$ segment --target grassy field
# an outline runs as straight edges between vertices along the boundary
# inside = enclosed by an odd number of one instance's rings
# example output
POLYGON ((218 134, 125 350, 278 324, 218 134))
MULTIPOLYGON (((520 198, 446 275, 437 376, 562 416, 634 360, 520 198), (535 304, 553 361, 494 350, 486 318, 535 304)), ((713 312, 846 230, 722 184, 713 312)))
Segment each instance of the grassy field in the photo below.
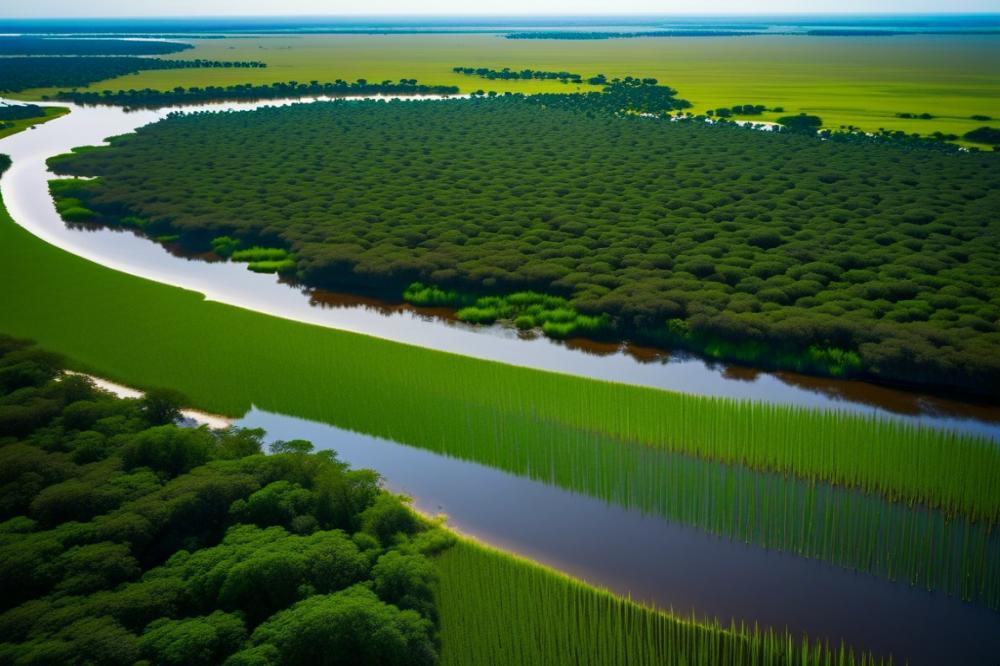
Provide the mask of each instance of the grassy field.
POLYGON ((757 664, 776 666, 873 666, 882 662, 866 653, 854 651, 842 645, 830 647, 822 643, 745 627, 700 624, 659 613, 524 560, 471 542, 461 540, 438 557, 439 581, 436 598, 441 621, 442 665, 499 666, 509 664, 600 664, 604 666, 727 666, 757 664))
POLYGON ((7 124, 9 127, 0 128, 0 139, 61 116, 67 113, 67 109, 50 107, 45 109, 45 115, 41 119, 40 117, 8 121, 0 121, 0 125, 7 124))
MULTIPOLYGON (((464 35, 400 35, 261 37, 195 41, 196 48, 171 57, 265 61, 269 68, 255 71, 213 70, 152 71, 94 84, 92 88, 171 88, 177 86, 366 78, 370 80, 417 78, 421 83, 459 85, 463 90, 572 91, 577 87, 550 81, 491 81, 452 73, 453 66, 530 68, 612 76, 638 75, 655 77, 680 91, 680 96, 693 101, 696 111, 744 103, 784 107, 786 112, 820 114, 828 128, 851 124, 870 131, 883 127, 927 134, 936 131, 960 134, 987 123, 968 118, 974 114, 1000 117, 1000 36, 896 36, 889 38, 831 38, 802 36, 634 39, 585 41, 508 40, 496 35, 464 35), (897 113, 925 113, 939 116, 933 120, 899 119, 897 113)), ((758 118, 769 120, 781 115, 770 113, 758 118)))

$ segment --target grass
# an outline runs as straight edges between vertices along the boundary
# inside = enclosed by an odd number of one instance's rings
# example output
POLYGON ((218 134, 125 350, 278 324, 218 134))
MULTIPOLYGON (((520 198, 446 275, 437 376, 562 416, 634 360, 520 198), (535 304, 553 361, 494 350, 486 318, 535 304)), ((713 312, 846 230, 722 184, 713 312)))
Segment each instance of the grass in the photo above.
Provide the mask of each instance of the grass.
POLYGON ((883 663, 866 653, 856 653, 842 645, 834 647, 781 633, 734 625, 727 627, 672 617, 595 588, 525 560, 461 539, 437 558, 440 579, 436 595, 441 627, 441 666, 520 664, 587 664, 643 666, 720 666, 753 664, 809 666, 831 665, 857 666, 883 663))
POLYGON ((765 113, 752 119, 772 121, 783 114, 804 112, 819 115, 828 128, 851 124, 869 131, 882 127, 926 134, 936 131, 961 135, 984 124, 969 117, 975 114, 1000 118, 1000 80, 994 75, 999 36, 895 36, 891 38, 821 38, 804 36, 644 39, 584 41, 507 40, 495 35, 328 35, 320 36, 230 38, 219 40, 194 40, 196 48, 174 57, 265 61, 267 69, 248 71, 217 69, 152 71, 91 85, 93 89, 170 88, 181 86, 368 78, 372 80, 415 78, 426 84, 458 85, 462 90, 569 91, 578 87, 545 80, 489 81, 452 72, 454 66, 483 66, 575 71, 585 75, 603 73, 610 77, 631 75, 655 77, 680 91, 680 96, 693 102, 697 112, 741 103, 783 107, 786 113, 765 113), (898 118, 899 113, 935 115, 932 120, 898 118))
MULTIPOLYGON (((608 438, 607 454, 612 457, 621 446, 639 446, 842 485, 906 502, 922 504, 993 524, 1000 516, 1000 450, 986 439, 845 414, 686 395, 536 371, 406 346, 359 335, 287 321, 204 300, 201 295, 131 277, 99 266, 38 241, 4 215, 0 223, 0 302, 0 331, 37 340, 42 346, 66 354, 85 370, 138 387, 169 386, 186 393, 194 407, 232 415, 243 414, 253 403, 263 409, 309 418, 509 469, 522 466, 525 455, 559 457, 576 445, 598 437, 608 438)), ((588 456, 577 456, 558 472, 578 471, 599 478, 612 469, 588 456)))
POLYGON ((59 117, 68 113, 68 109, 57 107, 49 107, 45 109, 44 116, 40 117, 5 121, 0 121, 0 139, 59 117))

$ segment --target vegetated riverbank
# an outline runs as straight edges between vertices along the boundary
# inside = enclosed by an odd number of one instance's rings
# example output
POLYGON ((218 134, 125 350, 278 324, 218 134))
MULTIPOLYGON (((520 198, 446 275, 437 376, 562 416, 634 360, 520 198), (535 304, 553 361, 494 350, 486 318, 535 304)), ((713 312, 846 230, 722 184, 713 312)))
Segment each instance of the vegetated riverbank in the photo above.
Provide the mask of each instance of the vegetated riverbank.
MULTIPOLYGON (((668 87, 621 84, 602 94, 455 100, 443 104, 327 105, 260 110, 247 117, 211 115, 177 117, 114 140, 114 145, 52 160, 55 169, 100 180, 74 183, 68 197, 73 221, 123 221, 155 238, 179 240, 194 249, 212 250, 215 242, 285 250, 306 284, 344 289, 379 287, 401 293, 413 279, 458 292, 505 296, 526 288, 561 298, 591 325, 608 316, 615 335, 655 341, 745 363, 956 389, 996 397, 1000 368, 993 360, 1000 298, 988 246, 994 155, 928 154, 889 142, 752 132, 736 128, 619 117, 620 108, 656 113, 684 107, 668 87), (249 133, 260 148, 260 167, 247 177, 232 150, 249 133), (159 171, 181 172, 192 178, 187 190, 159 171), (442 138, 431 148, 423 145, 429 130, 442 138), (353 160, 325 160, 322 155, 350 153, 353 160), (463 133, 462 151, 448 137, 456 131, 463 133), (135 193, 155 190, 155 204, 135 193), (306 125, 339 131, 304 132, 306 125), (406 167, 388 179, 397 162, 406 167)), ((552 334, 566 334, 572 321, 547 321, 552 334)))
POLYGON ((3 121, 0 121, 0 139, 17 133, 53 119, 60 117, 69 112, 69 109, 58 107, 44 107, 43 111, 41 116, 29 118, 21 118, 3 121))
POLYGON ((866 654, 773 632, 686 621, 633 604, 540 567, 455 537, 437 525, 417 518, 400 499, 377 488, 378 476, 369 470, 351 470, 328 452, 313 454, 311 444, 302 439, 272 443, 270 456, 261 456, 262 431, 179 429, 176 399, 166 391, 151 392, 140 399, 117 399, 95 388, 85 377, 61 375, 59 358, 0 335, 1 458, 6 492, 0 511, 0 567, 0 654, 8 659, 83 658, 104 664, 129 664, 139 658, 180 663, 323 663, 327 652, 365 664, 432 664, 440 662, 505 664, 544 663, 578 650, 585 661, 603 653, 600 663, 685 664, 704 662, 736 666, 758 662, 820 666, 833 660, 852 666, 882 663, 866 654), (480 625, 474 635, 467 632, 469 622, 480 625))

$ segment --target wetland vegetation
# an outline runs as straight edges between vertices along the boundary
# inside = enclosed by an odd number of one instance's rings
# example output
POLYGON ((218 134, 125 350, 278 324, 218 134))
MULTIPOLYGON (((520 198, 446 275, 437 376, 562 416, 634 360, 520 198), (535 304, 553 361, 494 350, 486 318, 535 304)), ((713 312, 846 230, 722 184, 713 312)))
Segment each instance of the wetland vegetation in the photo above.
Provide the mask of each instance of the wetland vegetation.
MULTIPOLYGON (((100 178, 71 184, 93 222, 138 219, 149 236, 178 235, 191 249, 208 250, 214 237, 229 236, 243 244, 282 247, 294 256, 296 277, 311 285, 402 294, 415 279, 444 290, 504 298, 524 289, 563 299, 571 310, 616 333, 764 366, 943 386, 993 395, 1000 384, 1000 301, 992 211, 999 206, 996 155, 942 154, 887 142, 823 141, 789 132, 756 132, 736 127, 619 117, 618 108, 658 114, 685 106, 668 87, 626 83, 611 86, 608 93, 501 97, 433 103, 335 103, 260 110, 251 114, 197 114, 172 118, 102 147, 51 160, 57 172, 100 178)), ((498 319, 489 308, 480 308, 478 320, 498 319)), ((785 121, 818 127, 808 115, 785 121)))

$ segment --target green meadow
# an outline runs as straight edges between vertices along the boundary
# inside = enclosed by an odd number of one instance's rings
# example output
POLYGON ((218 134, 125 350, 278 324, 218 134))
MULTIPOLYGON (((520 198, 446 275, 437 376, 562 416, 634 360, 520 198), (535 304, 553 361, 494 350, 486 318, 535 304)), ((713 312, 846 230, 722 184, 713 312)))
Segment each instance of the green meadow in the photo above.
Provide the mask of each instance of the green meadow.
MULTIPOLYGON (((371 81, 414 77, 424 84, 456 85, 466 92, 478 89, 527 92, 576 90, 578 86, 543 80, 491 81, 452 72, 455 66, 555 70, 591 75, 654 77, 678 90, 681 97, 692 101, 696 112, 739 104, 756 104, 819 115, 827 127, 853 125, 870 131, 882 127, 926 134, 936 131, 961 135, 986 123, 969 119, 973 114, 1000 118, 1000 36, 899 35, 888 38, 784 36, 586 40, 508 40, 499 35, 467 34, 463 35, 355 35, 277 36, 195 40, 195 48, 170 58, 265 61, 267 69, 250 71, 215 69, 151 71, 93 84, 92 89, 167 88, 210 85, 365 78, 371 81), (897 118, 898 113, 933 114, 932 120, 897 118)), ((783 113, 767 113, 754 119, 774 120, 783 113)))

